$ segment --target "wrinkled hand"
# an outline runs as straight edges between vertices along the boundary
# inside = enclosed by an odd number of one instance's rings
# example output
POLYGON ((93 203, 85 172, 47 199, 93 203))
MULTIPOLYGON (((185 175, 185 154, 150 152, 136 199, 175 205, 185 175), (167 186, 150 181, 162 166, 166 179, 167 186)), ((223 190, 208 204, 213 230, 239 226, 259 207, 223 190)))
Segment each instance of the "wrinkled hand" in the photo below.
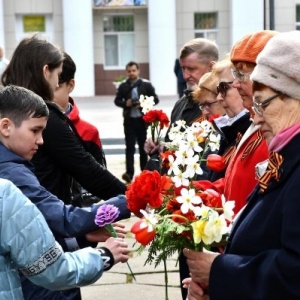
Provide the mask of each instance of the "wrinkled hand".
POLYGON ((204 289, 198 284, 194 282, 191 278, 188 278, 183 281, 187 280, 188 282, 188 290, 187 300, 209 300, 209 295, 205 294, 204 289))
POLYGON ((190 284, 192 280, 191 277, 190 277, 183 279, 182 284, 183 284, 183 288, 184 288, 188 289, 190 284))
MULTIPOLYGON (((108 230, 104 227, 102 227, 95 231, 89 233, 85 235, 87 241, 92 242, 105 242, 111 235, 108 230)), ((115 229, 117 234, 119 238, 124 238, 128 231, 126 230, 125 229, 125 225, 117 222, 112 224, 115 229)))
POLYGON ((110 250, 114 258, 114 261, 116 265, 119 261, 120 262, 124 263, 128 261, 129 257, 130 250, 128 249, 128 245, 123 239, 119 238, 114 238, 110 237, 103 245, 105 247, 110 250))
POLYGON ((204 288, 208 286, 209 282, 209 278, 211 266, 216 256, 220 255, 219 253, 211 252, 200 252, 187 249, 183 249, 183 253, 187 258, 187 263, 189 267, 190 273, 193 281, 199 284, 204 288))
POLYGON ((160 151, 160 147, 159 143, 158 145, 150 138, 146 140, 144 146, 144 151, 148 154, 152 154, 156 152, 159 152, 160 151))

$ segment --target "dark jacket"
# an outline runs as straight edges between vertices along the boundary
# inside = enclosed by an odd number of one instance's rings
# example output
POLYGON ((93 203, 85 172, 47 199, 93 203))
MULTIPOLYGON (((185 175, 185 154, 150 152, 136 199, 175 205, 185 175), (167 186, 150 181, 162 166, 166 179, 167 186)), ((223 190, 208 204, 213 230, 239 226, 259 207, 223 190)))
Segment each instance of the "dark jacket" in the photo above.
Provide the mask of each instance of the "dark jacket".
POLYGON ((120 194, 124 194, 126 189, 125 185, 112 174, 104 167, 98 163, 90 153, 85 149, 81 139, 71 121, 63 114, 55 103, 49 102, 47 103, 50 113, 46 128, 43 133, 44 144, 40 146, 38 151, 34 156, 32 160, 35 167, 35 173, 41 183, 45 188, 68 204, 71 202, 71 190, 70 188, 73 178, 84 188, 89 192, 105 200, 120 194))
POLYGON ((225 255, 218 256, 214 261, 211 269, 209 287, 211 300, 227 299, 234 300, 279 300, 283 299, 296 300, 300 299, 300 212, 299 198, 300 192, 299 180, 300 176, 300 135, 296 135, 279 153, 284 160, 279 171, 281 175, 279 181, 271 179, 267 188, 262 194, 258 185, 250 197, 247 205, 234 225, 229 240, 225 255))
MULTIPOLYGON (((129 99, 131 99, 131 92, 132 88, 130 80, 128 79, 119 86, 114 102, 116 106, 123 108, 123 117, 125 118, 129 118, 130 116, 130 107, 126 107, 125 102, 129 99)), ((136 87, 137 85, 138 95, 141 96, 141 95, 148 96, 153 96, 154 98, 155 105, 159 103, 159 101, 158 97, 155 92, 155 89, 151 83, 145 79, 139 78, 135 85, 136 87)))
MULTIPOLYGON (((0 142, 0 178, 4 178, 11 181, 35 204, 43 214, 50 228, 56 236, 56 238, 61 237, 65 238, 81 236, 98 228, 94 222, 94 218, 99 205, 100 204, 96 204, 84 209, 66 205, 54 195, 52 194, 41 185, 34 173, 34 168, 32 163, 25 160, 12 152, 0 142)), ((130 213, 127 207, 125 196, 121 195, 107 201, 116 203, 114 204, 119 207, 121 214, 118 219, 120 220, 129 217, 130 213)))
POLYGON ((186 81, 184 79, 182 69, 180 65, 179 59, 176 59, 175 62, 174 68, 174 72, 177 78, 178 83, 184 83, 185 85, 186 81))

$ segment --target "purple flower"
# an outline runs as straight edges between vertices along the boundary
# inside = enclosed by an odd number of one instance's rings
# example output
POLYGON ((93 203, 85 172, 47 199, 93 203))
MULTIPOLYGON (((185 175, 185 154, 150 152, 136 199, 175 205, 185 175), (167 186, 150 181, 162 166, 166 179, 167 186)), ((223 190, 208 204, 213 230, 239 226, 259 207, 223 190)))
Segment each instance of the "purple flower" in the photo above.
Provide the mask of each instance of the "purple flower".
POLYGON ((119 216, 120 212, 118 208, 116 206, 108 204, 102 204, 98 209, 95 218, 95 224, 99 226, 100 227, 113 223, 115 219, 119 216))

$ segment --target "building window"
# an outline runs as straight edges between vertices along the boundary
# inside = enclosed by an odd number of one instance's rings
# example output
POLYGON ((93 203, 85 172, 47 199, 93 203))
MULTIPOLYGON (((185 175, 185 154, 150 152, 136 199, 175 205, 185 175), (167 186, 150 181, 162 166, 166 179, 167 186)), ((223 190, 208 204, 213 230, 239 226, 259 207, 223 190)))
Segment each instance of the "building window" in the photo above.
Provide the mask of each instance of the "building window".
POLYGON ((300 30, 300 5, 296 5, 296 30, 300 30))
POLYGON ((195 38, 202 37, 202 38, 206 38, 217 42, 217 33, 218 33, 217 29, 218 23, 218 16, 216 12, 212 12, 210 13, 195 13, 194 16, 194 20, 195 38))
POLYGON ((30 35, 34 33, 39 33, 39 36, 50 41, 53 41, 53 17, 51 14, 39 15, 30 15, 16 14, 16 36, 17 42, 18 42, 26 36, 30 35))
POLYGON ((124 68, 129 61, 134 59, 135 55, 135 46, 134 23, 134 15, 105 15, 103 18, 104 38, 105 60, 105 69, 117 69, 124 68))

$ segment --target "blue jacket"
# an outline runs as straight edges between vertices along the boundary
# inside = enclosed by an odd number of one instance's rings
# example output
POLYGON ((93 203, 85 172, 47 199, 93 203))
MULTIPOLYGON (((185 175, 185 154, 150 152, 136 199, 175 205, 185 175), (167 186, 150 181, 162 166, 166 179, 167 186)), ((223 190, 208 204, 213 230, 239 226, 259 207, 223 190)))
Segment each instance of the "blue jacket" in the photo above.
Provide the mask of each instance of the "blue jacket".
MULTIPOLYGON (((80 247, 87 246, 95 246, 95 244, 85 241, 85 234, 98 229, 94 222, 96 212, 100 204, 95 204, 90 207, 84 208, 80 208, 66 205, 55 196, 46 190, 39 182, 33 172, 33 167, 32 163, 25 160, 12 152, 0 142, 0 178, 4 178, 13 182, 38 208, 44 216, 57 241, 62 245, 64 249, 68 249, 65 243, 66 238, 76 237, 80 247)), ((22 278, 22 284, 24 291, 25 298, 32 300, 35 299, 48 299, 43 293, 43 297, 37 292, 42 292, 41 287, 34 287, 26 278, 22 278)), ((121 195, 105 202, 116 206, 120 209, 120 214, 117 220, 124 219, 130 217, 130 212, 127 208, 127 202, 125 196, 121 195)), ((73 295, 66 298, 62 297, 56 299, 74 299, 73 295)), ((66 291, 66 294, 72 294, 72 291, 66 291)), ((78 294, 78 290, 73 292, 78 294)))
MULTIPOLYGON (((99 228, 94 222, 96 212, 100 204, 95 204, 90 207, 84 208, 80 208, 65 204, 55 196, 49 192, 42 186, 40 184, 33 172, 33 165, 11 151, 0 142, 0 178, 4 178, 11 181, 37 206, 44 216, 50 228, 56 236, 65 238, 83 236, 87 233, 99 229, 99 228)), ((130 213, 127 207, 125 196, 121 195, 104 202, 113 204, 119 208, 121 213, 117 220, 124 219, 130 217, 130 213)))
POLYGON ((284 159, 280 169, 281 176, 278 182, 272 178, 267 189, 262 193, 258 186, 249 197, 247 205, 234 225, 225 254, 217 256, 212 265, 209 286, 210 300, 265 300, 300 299, 300 170, 300 135, 296 135, 279 153, 284 159))
POLYGON ((18 269, 34 283, 49 289, 58 290, 68 288, 81 286, 93 283, 102 275, 103 269, 103 261, 98 251, 89 247, 72 253, 64 253, 59 245, 55 240, 45 220, 39 211, 11 182, 4 179, 0 179, 0 299, 19 300, 23 298, 18 269))

